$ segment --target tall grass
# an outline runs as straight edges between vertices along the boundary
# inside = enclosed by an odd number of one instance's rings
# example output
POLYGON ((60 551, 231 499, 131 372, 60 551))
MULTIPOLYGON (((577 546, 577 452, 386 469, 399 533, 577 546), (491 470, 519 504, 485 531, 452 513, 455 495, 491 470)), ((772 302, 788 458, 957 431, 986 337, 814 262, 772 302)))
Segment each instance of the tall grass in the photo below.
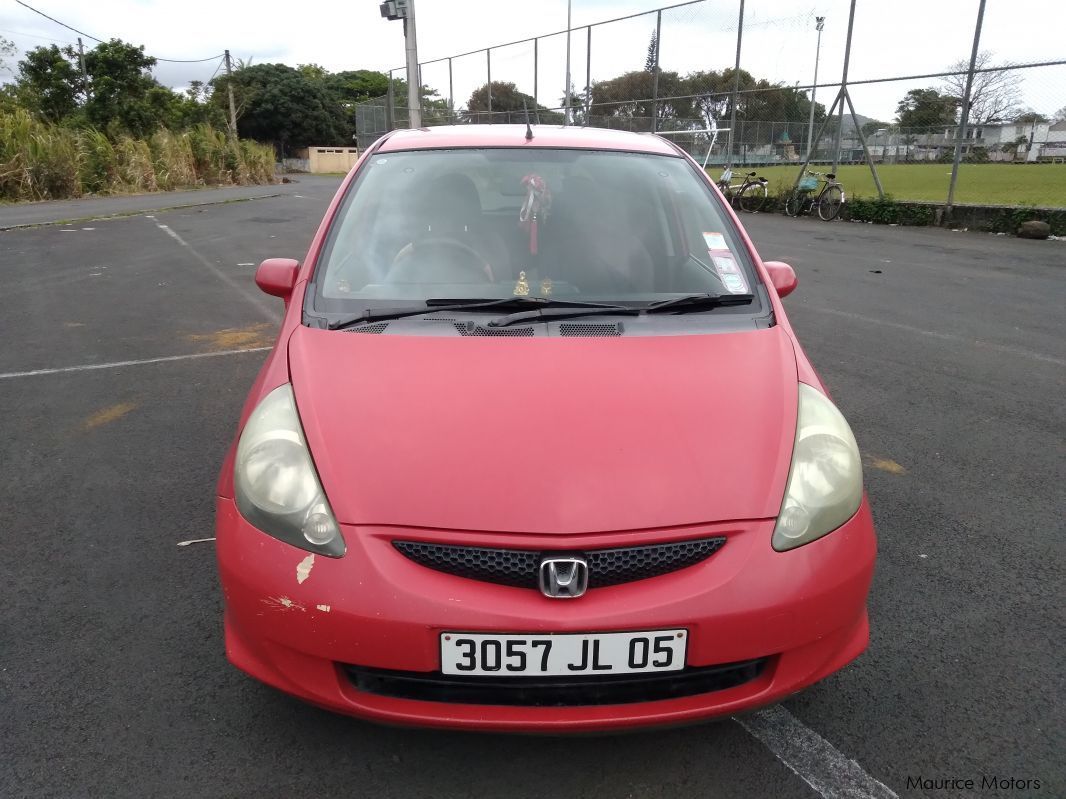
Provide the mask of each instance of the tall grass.
POLYGON ((9 113, 0 112, 0 200, 39 200, 78 197, 90 194, 154 191, 201 185, 271 182, 274 178, 274 152, 270 146, 248 141, 231 141, 224 132, 202 124, 181 133, 161 129, 145 141, 124 136, 113 141, 97 130, 68 128, 41 122, 22 108, 9 113))

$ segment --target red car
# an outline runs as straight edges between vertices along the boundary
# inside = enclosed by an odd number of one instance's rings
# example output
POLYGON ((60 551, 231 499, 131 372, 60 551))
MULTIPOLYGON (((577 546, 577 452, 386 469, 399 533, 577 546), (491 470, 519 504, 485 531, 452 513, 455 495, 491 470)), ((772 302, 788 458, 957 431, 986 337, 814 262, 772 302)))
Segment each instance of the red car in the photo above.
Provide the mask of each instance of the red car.
POLYGON ((272 258, 258 267, 257 284, 287 303, 280 335, 249 395, 217 489, 217 554, 225 600, 225 645, 231 663, 265 683, 325 708, 383 722, 443 727, 558 732, 691 722, 775 703, 833 673, 858 656, 868 644, 867 596, 877 548, 855 438, 802 351, 780 301, 797 283, 789 265, 762 260, 711 180, 678 146, 657 136, 591 129, 472 125, 393 132, 368 149, 338 191, 302 263, 272 258))

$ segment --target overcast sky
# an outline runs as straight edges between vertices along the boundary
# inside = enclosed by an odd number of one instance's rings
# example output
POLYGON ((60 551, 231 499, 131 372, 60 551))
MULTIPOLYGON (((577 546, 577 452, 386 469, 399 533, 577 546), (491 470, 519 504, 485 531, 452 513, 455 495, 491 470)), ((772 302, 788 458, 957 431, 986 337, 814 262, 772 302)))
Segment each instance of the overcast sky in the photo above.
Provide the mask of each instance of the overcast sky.
MULTIPOLYGON (((377 0, 318 0, 312 3, 199 0, 27 0, 30 4, 89 35, 144 44, 149 55, 185 60, 213 56, 229 48, 235 58, 291 64, 315 62, 331 70, 366 68, 384 70, 404 65, 402 24, 381 19, 377 0)), ((978 0, 858 0, 850 73, 851 80, 935 72, 969 56, 978 0)), ((812 82, 816 39, 814 16, 826 16, 818 83, 840 80, 850 0, 747 0, 741 65, 758 77, 805 86, 812 82)), ((567 0, 417 0, 419 57, 422 62, 566 28, 567 0)), ((1061 0, 987 0, 981 48, 993 51, 997 60, 1023 62, 1066 58, 1066 3, 1061 0)), ((738 0, 708 0, 663 13, 661 67, 682 72, 731 66, 735 57, 738 0)), ((642 66, 655 14, 592 29, 592 78, 597 81, 642 66)), ((0 34, 25 50, 48 42, 73 43, 78 35, 8 0, 0 0, 0 34)), ((1049 115, 1066 104, 1066 66, 1024 71, 1023 104, 1049 115)), ((557 106, 564 89, 565 38, 544 39, 539 47, 538 94, 542 105, 557 106)), ((935 84, 934 79, 854 87, 852 93, 858 113, 890 121, 899 98, 910 88, 935 84)), ((528 43, 493 52, 492 79, 516 82, 521 90, 533 94, 533 47, 528 43)), ((656 8, 664 3, 653 0, 573 0, 573 27, 656 8)), ((485 82, 486 64, 484 53, 453 61, 455 104, 462 106, 473 88, 485 82)), ((198 64, 159 63, 155 74, 162 83, 180 88, 193 79, 209 80, 218 61, 198 64)), ((585 86, 586 31, 574 32, 571 47, 573 84, 585 86)), ((423 80, 448 95, 447 62, 423 67, 423 80)), ((832 88, 819 92, 818 101, 831 102, 832 88)))

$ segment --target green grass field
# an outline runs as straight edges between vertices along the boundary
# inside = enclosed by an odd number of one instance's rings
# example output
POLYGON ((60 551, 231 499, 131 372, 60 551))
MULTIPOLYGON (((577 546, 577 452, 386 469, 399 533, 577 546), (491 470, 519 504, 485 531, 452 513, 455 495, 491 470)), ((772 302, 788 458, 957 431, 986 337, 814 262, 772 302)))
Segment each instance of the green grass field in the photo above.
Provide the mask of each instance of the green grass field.
MULTIPOLYGON (((955 202, 995 205, 1054 207, 1066 207, 1066 164, 961 164, 955 197, 955 202)), ((878 164, 878 171, 885 193, 896 199, 941 202, 946 200, 952 164, 878 164)), ((865 165, 846 165, 839 168, 838 176, 849 196, 876 197, 876 190, 869 167, 865 165)), ((769 187, 772 194, 784 194, 791 186, 800 165, 753 167, 770 181, 769 187)), ((734 184, 747 169, 741 166, 734 166, 734 184)), ((720 168, 709 167, 708 172, 715 180, 721 173, 720 168)), ((830 171, 828 166, 814 166, 815 171, 830 171)))

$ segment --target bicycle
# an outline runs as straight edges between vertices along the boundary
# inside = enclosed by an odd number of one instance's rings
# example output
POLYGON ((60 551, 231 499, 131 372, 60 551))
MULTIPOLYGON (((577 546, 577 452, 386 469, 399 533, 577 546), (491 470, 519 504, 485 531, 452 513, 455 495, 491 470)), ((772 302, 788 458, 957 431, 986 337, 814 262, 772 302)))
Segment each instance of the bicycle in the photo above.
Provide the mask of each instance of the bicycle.
POLYGON ((742 183, 730 185, 732 177, 732 169, 726 169, 716 183, 730 204, 746 212, 753 213, 762 210, 768 200, 767 178, 758 177, 756 172, 747 173, 742 183))
POLYGON ((787 215, 794 217, 817 209, 818 217, 824 221, 831 221, 838 216, 846 199, 843 186, 837 181, 834 173, 820 173, 809 170, 786 200, 784 210, 787 215), (820 182, 820 178, 826 185, 814 196, 820 182))

